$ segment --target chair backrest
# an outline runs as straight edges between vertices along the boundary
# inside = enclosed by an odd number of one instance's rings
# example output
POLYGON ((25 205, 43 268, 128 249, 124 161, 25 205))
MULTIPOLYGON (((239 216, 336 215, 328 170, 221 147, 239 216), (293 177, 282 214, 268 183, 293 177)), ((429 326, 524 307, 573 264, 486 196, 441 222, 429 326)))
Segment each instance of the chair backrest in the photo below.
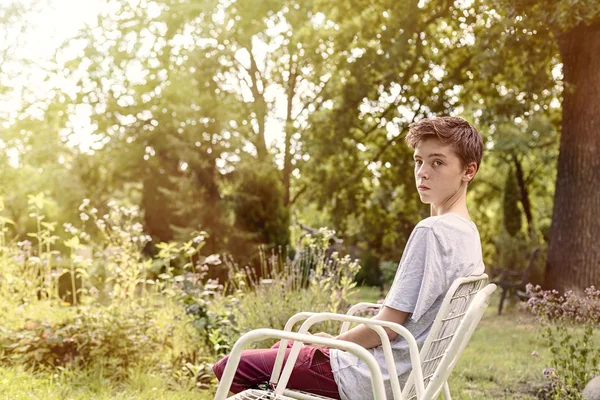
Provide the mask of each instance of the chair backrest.
MULTIPOLYGON (((424 383, 424 387, 427 391, 429 383, 436 373, 443 359, 452 340, 463 322, 468 309, 476 295, 488 282, 488 277, 485 273, 481 275, 459 278, 453 282, 445 297, 427 338, 420 351, 424 383)), ((416 399, 416 391, 413 374, 411 373, 403 390, 403 399, 416 399)))

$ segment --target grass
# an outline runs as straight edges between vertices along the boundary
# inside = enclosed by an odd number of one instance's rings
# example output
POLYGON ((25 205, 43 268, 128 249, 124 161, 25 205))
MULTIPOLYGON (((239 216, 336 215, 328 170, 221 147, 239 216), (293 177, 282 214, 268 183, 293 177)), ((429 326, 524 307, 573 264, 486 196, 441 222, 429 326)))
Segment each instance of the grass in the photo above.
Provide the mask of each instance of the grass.
POLYGON ((212 399, 212 395, 207 391, 201 392, 189 387, 170 387, 170 383, 158 375, 151 372, 140 370, 131 371, 130 378, 121 384, 116 383, 96 372, 85 372, 59 371, 55 373, 47 372, 41 372, 35 373, 18 367, 12 368, 0 368, 0 399, 12 400, 47 399, 76 400, 91 399, 106 400, 110 399, 121 400, 137 399, 178 400, 205 400, 212 399))
POLYGON ((377 301, 384 298, 381 294, 380 288, 373 286, 360 286, 350 297, 352 304, 360 302, 364 302, 377 303, 377 301))
POLYGON ((459 360, 449 380, 450 389, 454 399, 536 399, 536 394, 544 385, 546 381, 542 374, 543 369, 549 364, 549 357, 538 335, 535 320, 529 316, 514 310, 501 316, 496 316, 496 310, 491 304, 459 360))
MULTIPOLYGON (((512 308, 500 317, 496 315, 497 296, 495 297, 451 376, 449 381, 451 393, 454 399, 536 399, 536 392, 546 383, 541 371, 548 365, 548 356, 537 334, 535 320, 524 312, 512 308), (538 355, 531 355, 535 351, 538 355)), ((67 370, 55 372, 31 372, 20 367, 0 368, 0 399, 120 399, 208 400, 213 398, 215 388, 204 392, 194 389, 192 383, 187 382, 174 386, 174 380, 162 376, 155 372, 139 369, 130 371, 126 380, 122 382, 115 382, 105 377, 99 371, 77 372, 67 370)), ((355 300, 377 301, 380 296, 377 288, 360 288, 355 300)))

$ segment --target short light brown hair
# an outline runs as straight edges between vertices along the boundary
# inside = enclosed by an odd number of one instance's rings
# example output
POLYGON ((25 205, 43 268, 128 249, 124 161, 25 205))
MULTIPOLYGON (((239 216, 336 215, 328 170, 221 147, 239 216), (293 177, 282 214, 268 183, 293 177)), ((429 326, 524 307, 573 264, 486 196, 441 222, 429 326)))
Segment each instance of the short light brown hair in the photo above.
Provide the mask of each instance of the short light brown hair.
POLYGON ((436 136, 443 144, 451 144, 454 150, 465 166, 472 162, 476 163, 478 170, 482 160, 483 150, 483 141, 478 131, 465 120, 458 117, 435 117, 433 118, 426 118, 409 125, 409 131, 405 139, 410 148, 414 149, 422 139, 428 136, 436 136))

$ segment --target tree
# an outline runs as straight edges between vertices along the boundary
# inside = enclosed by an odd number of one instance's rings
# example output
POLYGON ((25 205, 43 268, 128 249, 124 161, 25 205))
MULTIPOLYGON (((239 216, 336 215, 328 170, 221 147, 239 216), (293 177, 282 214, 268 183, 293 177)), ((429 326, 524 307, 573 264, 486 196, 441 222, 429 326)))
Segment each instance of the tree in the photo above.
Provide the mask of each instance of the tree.
MULTIPOLYGON (((499 2, 514 25, 515 30, 521 39, 525 36, 520 32, 547 32, 552 35, 562 64, 562 121, 552 224, 550 233, 545 282, 547 287, 563 290, 586 287, 600 284, 600 250, 597 245, 596 237, 600 231, 600 221, 597 217, 600 212, 600 176, 597 172, 600 164, 597 151, 600 147, 600 135, 597 121, 600 110, 600 2, 593 0, 574 2, 565 0, 550 2, 529 0, 499 2)), ((527 56, 533 55, 541 49, 521 47, 527 56)))

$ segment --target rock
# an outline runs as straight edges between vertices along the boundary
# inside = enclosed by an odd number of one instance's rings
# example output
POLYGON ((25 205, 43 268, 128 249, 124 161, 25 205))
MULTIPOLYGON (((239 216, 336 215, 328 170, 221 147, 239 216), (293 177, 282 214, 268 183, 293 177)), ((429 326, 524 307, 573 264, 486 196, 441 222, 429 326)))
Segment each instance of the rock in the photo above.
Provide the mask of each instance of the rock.
POLYGON ((583 391, 582 396, 584 400, 600 400, 600 376, 597 376, 588 383, 583 391))

